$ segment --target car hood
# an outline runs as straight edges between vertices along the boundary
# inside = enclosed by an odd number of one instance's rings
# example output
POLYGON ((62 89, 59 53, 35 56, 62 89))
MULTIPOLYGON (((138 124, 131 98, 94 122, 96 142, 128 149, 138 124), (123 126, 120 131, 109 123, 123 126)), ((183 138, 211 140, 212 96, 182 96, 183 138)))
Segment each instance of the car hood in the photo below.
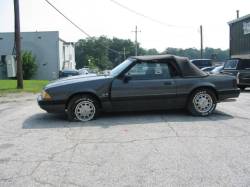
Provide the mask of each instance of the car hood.
POLYGON ((66 85, 71 84, 83 82, 87 82, 92 81, 108 79, 113 78, 110 76, 100 75, 96 76, 98 75, 80 75, 76 76, 73 76, 65 78, 59 79, 55 81, 48 84, 45 88, 45 89, 54 87, 66 85))

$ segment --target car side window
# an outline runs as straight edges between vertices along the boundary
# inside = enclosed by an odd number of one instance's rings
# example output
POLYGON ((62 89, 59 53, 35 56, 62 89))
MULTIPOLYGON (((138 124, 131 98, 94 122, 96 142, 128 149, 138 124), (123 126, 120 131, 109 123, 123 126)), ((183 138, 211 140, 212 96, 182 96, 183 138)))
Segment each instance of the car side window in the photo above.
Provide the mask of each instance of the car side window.
POLYGON ((171 78, 171 76, 168 64, 159 62, 160 63, 154 62, 137 62, 127 73, 127 75, 131 77, 134 80, 142 80, 161 79, 167 79, 171 78))
POLYGON ((224 65, 224 69, 236 69, 237 68, 238 60, 228 60, 224 65))

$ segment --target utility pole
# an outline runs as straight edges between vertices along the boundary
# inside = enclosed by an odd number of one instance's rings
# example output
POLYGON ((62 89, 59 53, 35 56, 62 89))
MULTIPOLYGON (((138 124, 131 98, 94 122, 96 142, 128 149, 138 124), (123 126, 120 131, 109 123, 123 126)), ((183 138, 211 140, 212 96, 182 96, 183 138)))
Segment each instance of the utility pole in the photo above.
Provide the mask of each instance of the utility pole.
POLYGON ((239 16, 239 10, 236 10, 236 17, 238 20, 239 16))
POLYGON ((14 0, 14 5, 15 23, 15 44, 16 52, 17 70, 17 76, 16 74, 17 80, 17 89, 23 89, 23 76, 22 69, 21 54, 21 50, 20 33, 20 25, 19 8, 19 0, 14 0))
POLYGON ((200 26, 200 56, 202 60, 203 58, 203 28, 201 24, 200 26))
POLYGON ((123 51, 124 61, 126 58, 126 50, 124 46, 123 51))
POLYGON ((136 25, 135 29, 136 30, 131 32, 135 32, 135 56, 139 55, 138 54, 138 48, 137 35, 138 32, 140 32, 142 31, 138 31, 138 30, 136 25))

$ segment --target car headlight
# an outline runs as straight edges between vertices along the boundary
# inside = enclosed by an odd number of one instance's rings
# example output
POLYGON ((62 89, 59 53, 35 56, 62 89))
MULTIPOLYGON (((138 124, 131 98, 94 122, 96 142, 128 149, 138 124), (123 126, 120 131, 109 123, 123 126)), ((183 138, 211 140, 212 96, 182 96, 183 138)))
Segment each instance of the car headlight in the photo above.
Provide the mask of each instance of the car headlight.
POLYGON ((43 100, 47 100, 47 101, 52 99, 52 98, 47 92, 43 90, 41 94, 41 96, 43 100))

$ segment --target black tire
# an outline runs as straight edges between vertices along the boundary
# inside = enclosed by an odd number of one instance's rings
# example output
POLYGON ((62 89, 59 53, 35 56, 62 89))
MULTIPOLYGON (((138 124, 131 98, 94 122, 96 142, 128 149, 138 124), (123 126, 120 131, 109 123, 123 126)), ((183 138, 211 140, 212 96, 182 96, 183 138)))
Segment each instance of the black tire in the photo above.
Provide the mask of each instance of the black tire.
POLYGON ((94 110, 95 111, 93 117, 91 117, 91 119, 84 120, 87 121, 89 121, 94 119, 99 115, 100 111, 100 105, 98 101, 93 97, 88 95, 77 95, 70 100, 68 104, 67 111, 68 120, 71 121, 85 121, 83 120, 82 120, 77 117, 76 110, 77 105, 82 102, 91 102, 93 104, 94 110))
POLYGON ((246 87, 247 86, 238 86, 242 92, 243 91, 244 91, 246 87))
POLYGON ((207 116, 209 115, 215 110, 217 103, 216 95, 215 95, 214 91, 213 91, 209 89, 197 89, 191 94, 188 101, 187 108, 190 114, 194 115, 195 116, 207 116), (203 97, 207 98, 208 97, 207 101, 208 100, 209 102, 207 103, 210 103, 209 107, 203 109, 207 111, 203 111, 199 110, 200 107, 197 103, 196 105, 194 99, 197 97, 201 98, 200 95, 206 95, 203 97))

